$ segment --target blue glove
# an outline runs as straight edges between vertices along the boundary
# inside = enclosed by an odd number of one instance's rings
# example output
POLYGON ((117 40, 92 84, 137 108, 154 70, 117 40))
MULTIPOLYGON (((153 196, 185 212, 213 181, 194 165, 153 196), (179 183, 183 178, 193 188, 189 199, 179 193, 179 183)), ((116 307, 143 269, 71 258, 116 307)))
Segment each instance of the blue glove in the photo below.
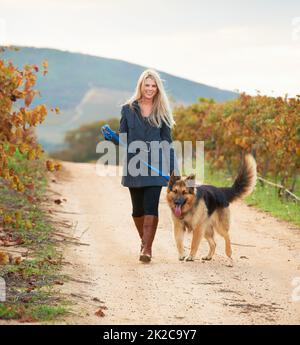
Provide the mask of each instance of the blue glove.
POLYGON ((101 127, 102 134, 104 135, 105 140, 108 140, 113 142, 118 145, 119 145, 120 141, 119 139, 119 135, 110 128, 107 124, 101 127))

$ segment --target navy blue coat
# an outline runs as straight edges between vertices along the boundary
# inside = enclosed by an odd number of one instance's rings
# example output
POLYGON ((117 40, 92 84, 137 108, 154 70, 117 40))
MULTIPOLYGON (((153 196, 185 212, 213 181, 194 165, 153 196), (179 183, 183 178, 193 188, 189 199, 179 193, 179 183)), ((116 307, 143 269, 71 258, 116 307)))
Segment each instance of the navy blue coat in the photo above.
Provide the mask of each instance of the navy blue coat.
MULTIPOLYGON (((172 140, 171 129, 162 121, 161 128, 151 125, 147 118, 142 116, 140 107, 137 101, 133 101, 133 109, 127 104, 122 107, 121 112, 121 117, 120 121, 119 134, 123 133, 127 133, 127 149, 126 158, 124 161, 125 168, 127 168, 130 161, 136 154, 141 153, 139 149, 135 152, 128 152, 128 145, 134 141, 142 141, 145 143, 147 150, 142 150, 147 153, 142 152, 145 155, 147 163, 161 170, 163 167, 163 173, 169 176, 174 169, 179 174, 177 159, 173 148, 171 148, 170 153, 162 149, 157 150, 157 154, 152 156, 151 153, 156 148, 151 146, 151 142, 155 141, 156 142, 166 141, 171 144, 172 140)), ((164 186, 167 186, 168 182, 165 178, 154 173, 152 169, 146 167, 143 169, 148 169, 148 173, 145 177, 140 175, 134 176, 131 175, 129 170, 127 169, 127 176, 124 176, 124 168, 121 184, 126 187, 164 186), (151 173, 156 175, 158 176, 151 176, 151 173)), ((142 163, 137 163, 138 169, 142 163)))

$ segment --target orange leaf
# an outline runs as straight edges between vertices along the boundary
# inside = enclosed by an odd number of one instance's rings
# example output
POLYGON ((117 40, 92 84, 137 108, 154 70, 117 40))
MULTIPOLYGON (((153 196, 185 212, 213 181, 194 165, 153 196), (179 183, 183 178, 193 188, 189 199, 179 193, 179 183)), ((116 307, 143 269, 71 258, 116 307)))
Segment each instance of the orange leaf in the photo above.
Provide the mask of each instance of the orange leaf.
POLYGON ((97 311, 95 313, 96 316, 100 317, 104 317, 105 315, 105 314, 101 308, 97 309, 97 311))
POLYGON ((33 99, 35 94, 34 91, 31 91, 26 94, 24 102, 25 102, 25 106, 28 107, 29 107, 29 106, 31 103, 33 99))

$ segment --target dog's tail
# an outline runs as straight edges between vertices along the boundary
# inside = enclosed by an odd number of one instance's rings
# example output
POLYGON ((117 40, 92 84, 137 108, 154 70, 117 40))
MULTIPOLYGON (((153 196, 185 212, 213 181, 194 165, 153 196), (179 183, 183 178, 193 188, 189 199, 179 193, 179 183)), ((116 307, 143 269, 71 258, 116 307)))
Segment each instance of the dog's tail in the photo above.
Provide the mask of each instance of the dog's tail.
POLYGON ((232 202, 238 199, 240 199, 252 193, 256 183, 257 177, 256 162, 254 158, 251 154, 246 154, 238 175, 233 183, 232 187, 228 188, 224 188, 226 198, 228 202, 232 202))

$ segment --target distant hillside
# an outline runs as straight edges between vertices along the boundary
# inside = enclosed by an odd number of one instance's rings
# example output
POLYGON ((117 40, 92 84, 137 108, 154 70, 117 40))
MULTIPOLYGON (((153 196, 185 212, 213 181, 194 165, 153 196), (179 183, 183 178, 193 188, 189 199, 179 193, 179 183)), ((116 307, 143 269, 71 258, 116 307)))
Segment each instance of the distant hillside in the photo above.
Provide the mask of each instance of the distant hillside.
MULTIPOLYGON (((21 67, 26 63, 40 65, 46 58, 49 63, 49 71, 46 77, 40 77, 36 87, 41 91, 41 98, 37 97, 35 103, 45 103, 48 107, 58 106, 61 110, 61 115, 50 115, 45 123, 37 128, 39 140, 44 144, 46 149, 50 149, 62 143, 64 134, 67 130, 78 127, 82 124, 104 119, 120 116, 120 105, 133 93, 138 77, 147 66, 136 65, 123 61, 51 49, 45 49, 24 47, 18 52, 8 51, 4 53, 5 58, 11 59, 16 64, 21 67)), ((223 101, 237 97, 236 93, 216 88, 181 78, 159 71, 161 76, 165 81, 165 87, 168 94, 177 103, 189 104, 195 102, 199 96, 213 98, 217 101, 223 101)))

